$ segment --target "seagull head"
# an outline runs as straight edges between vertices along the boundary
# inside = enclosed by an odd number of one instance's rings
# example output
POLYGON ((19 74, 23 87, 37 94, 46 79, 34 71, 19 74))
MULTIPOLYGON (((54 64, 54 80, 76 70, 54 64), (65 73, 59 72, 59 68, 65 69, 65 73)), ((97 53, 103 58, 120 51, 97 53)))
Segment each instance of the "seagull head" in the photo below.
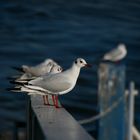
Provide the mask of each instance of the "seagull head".
POLYGON ((50 73, 59 73, 63 71, 62 67, 58 65, 55 65, 51 68, 50 73))
POLYGON ((123 51, 126 50, 126 46, 125 45, 121 43, 121 44, 118 45, 119 50, 123 51))
POLYGON ((54 65, 53 62, 49 62, 48 64, 44 65, 45 69, 49 70, 47 71, 50 72, 51 72, 51 68, 52 69, 54 65))
POLYGON ((76 63, 74 64, 80 68, 85 67, 91 67, 91 65, 90 64, 86 64, 88 63, 82 58, 77 58, 74 63, 76 63))
POLYGON ((46 60, 41 64, 47 65, 51 62, 53 62, 53 60, 49 58, 48 59, 44 59, 46 60))

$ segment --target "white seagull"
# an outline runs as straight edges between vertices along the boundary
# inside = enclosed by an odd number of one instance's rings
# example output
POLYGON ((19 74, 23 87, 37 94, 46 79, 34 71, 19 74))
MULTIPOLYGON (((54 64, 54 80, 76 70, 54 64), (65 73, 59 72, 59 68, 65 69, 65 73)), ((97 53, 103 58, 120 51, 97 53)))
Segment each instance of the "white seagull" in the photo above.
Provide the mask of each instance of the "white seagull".
POLYGON ((103 60, 108 61, 116 62, 122 60, 127 54, 127 50, 125 45, 124 44, 120 44, 117 46, 118 47, 114 49, 104 55, 103 60))
POLYGON ((47 59, 41 63, 37 65, 34 66, 22 65, 21 68, 17 67, 12 67, 15 69, 23 73, 22 75, 12 76, 13 77, 8 77, 9 80, 18 80, 16 81, 26 79, 34 77, 37 77, 45 74, 50 72, 52 67, 55 65, 58 65, 55 61, 49 58, 47 59))
POLYGON ((33 91, 36 94, 46 95, 48 94, 53 95, 54 104, 57 109, 58 107, 58 95, 62 95, 67 93, 71 91, 74 88, 78 78, 80 71, 81 68, 87 66, 85 67, 89 67, 92 65, 87 64, 85 60, 81 58, 77 58, 73 63, 71 67, 68 69, 60 73, 51 74, 42 76, 28 82, 28 85, 24 85, 22 89, 21 87, 21 91, 23 91, 28 92, 27 88, 28 90, 29 88, 29 92, 33 91), (23 89, 26 88, 26 90, 23 89))
MULTIPOLYGON (((23 74, 19 77, 15 79, 15 82, 24 83, 28 80, 34 79, 38 77, 39 76, 40 76, 50 73, 52 74, 62 72, 62 67, 55 62, 54 60, 50 59, 46 59, 45 61, 35 66, 31 66, 23 65, 22 66, 21 70, 26 73, 23 74)), ((47 96, 43 96, 44 105, 49 105, 48 96, 46 95, 47 96)), ((14 90, 13 89, 10 91, 19 92, 21 91, 17 89, 22 86, 16 86, 14 90)), ((30 94, 32 94, 31 92, 30 94)))
POLYGON ((52 67, 55 65, 58 65, 55 61, 49 58, 50 59, 47 59, 43 62, 35 66, 30 66, 24 65, 23 64, 21 68, 14 68, 21 71, 25 73, 26 74, 24 74, 18 79, 25 79, 31 76, 31 77, 34 76, 40 76, 50 72, 52 67))
MULTIPOLYGON (((49 104, 48 95, 41 92, 40 94, 40 91, 36 91, 28 88, 25 87, 27 86, 20 85, 16 85, 14 89, 9 88, 11 89, 8 90, 15 92, 24 92, 22 91, 27 92, 28 92, 28 95, 32 95, 35 94, 33 95, 38 94, 43 95, 44 106, 45 105, 51 105, 49 104)), ((58 65, 56 65, 52 67, 50 72, 45 74, 45 75, 49 76, 47 75, 52 75, 53 74, 62 72, 62 68, 58 65)), ((32 77, 30 78, 17 80, 13 83, 19 83, 17 84, 21 83, 24 84, 25 83, 29 80, 33 78, 34 79, 38 77, 32 77)), ((54 97, 52 94, 53 104, 54 102, 54 97)))

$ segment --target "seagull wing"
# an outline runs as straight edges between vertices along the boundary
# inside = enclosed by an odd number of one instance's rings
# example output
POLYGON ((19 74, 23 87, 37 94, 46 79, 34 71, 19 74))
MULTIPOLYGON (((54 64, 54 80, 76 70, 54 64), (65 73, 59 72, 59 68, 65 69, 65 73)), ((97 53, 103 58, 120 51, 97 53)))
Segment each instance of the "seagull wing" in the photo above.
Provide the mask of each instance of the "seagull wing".
POLYGON ((47 90, 51 92, 52 92, 56 93, 65 91, 71 88, 72 86, 72 81, 71 83, 68 77, 61 74, 52 74, 54 75, 43 76, 38 78, 34 80, 32 80, 28 83, 35 86, 38 86, 47 90))
POLYGON ((116 58, 122 54, 122 51, 120 49, 116 48, 114 49, 109 52, 105 54, 103 59, 106 60, 116 60, 116 58))

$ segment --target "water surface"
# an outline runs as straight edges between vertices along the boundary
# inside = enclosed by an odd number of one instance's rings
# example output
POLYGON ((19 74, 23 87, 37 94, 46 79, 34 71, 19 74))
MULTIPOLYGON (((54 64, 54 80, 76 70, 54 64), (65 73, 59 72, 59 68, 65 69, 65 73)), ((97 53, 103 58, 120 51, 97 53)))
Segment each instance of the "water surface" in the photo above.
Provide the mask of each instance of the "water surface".
MULTIPOLYGON (((73 60, 78 57, 84 58, 87 62, 92 63, 101 55, 113 48, 117 46, 118 43, 122 42, 126 44, 128 51, 128 55, 125 61, 127 67, 126 76, 126 84, 127 88, 130 80, 135 80, 137 89, 140 89, 140 81, 139 77, 140 71, 140 19, 140 2, 137 0, 130 1, 130 0, 125 1, 119 0, 106 0, 108 1, 98 0, 53 0, 42 1, 36 0, 32 1, 6 0, 8 1, 1 0, 0 3, 0 61, 1 70, 0 77, 1 78, 0 85, 1 88, 8 88, 10 85, 6 79, 7 76, 13 75, 17 72, 11 69, 11 66, 21 66, 22 64, 35 65, 47 58, 52 58, 61 64, 65 69, 71 66, 73 60)), ((66 95, 59 97, 62 103, 74 117, 78 120, 86 118, 96 114, 98 112, 97 101, 98 78, 97 77, 97 65, 93 65, 93 69, 83 69, 80 74, 77 85, 73 91, 66 95)), ((26 96, 25 94, 1 92, 0 97, 0 131, 11 129, 13 128, 13 124, 18 121, 25 122, 26 114, 26 96)), ((136 98, 135 119, 136 125, 140 130, 140 124, 139 97, 138 95, 136 98)), ((96 133, 96 122, 90 124, 84 125, 85 129, 93 135, 96 133)))

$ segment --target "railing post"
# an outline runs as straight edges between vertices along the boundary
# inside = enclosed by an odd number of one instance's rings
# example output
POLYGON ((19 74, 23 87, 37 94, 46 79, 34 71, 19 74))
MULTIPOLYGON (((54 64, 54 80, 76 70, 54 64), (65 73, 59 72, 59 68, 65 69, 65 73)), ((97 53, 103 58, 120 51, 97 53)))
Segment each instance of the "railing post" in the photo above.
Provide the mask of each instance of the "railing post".
POLYGON ((28 139, 26 140, 66 140, 64 139, 71 140, 92 140, 95 139, 91 137, 78 123, 63 107, 57 108, 56 108, 53 106, 48 106, 43 104, 43 101, 41 96, 35 96, 30 96, 31 105, 29 102, 28 122, 27 120, 28 128, 28 139))
POLYGON ((32 114, 31 101, 29 96, 28 95, 27 104, 27 140, 32 140, 32 114))
POLYGON ((108 111, 108 113, 99 120, 99 127, 98 140, 124 140, 125 138, 125 93, 125 67, 121 65, 109 64, 101 63, 99 69, 99 74, 98 72, 99 78, 99 105, 100 113, 102 113, 108 111))
POLYGON ((35 132, 35 116, 33 111, 32 114, 33 112, 32 117, 32 121, 31 119, 32 123, 32 127, 31 125, 32 131, 31 134, 32 132, 31 140, 35 140, 36 133, 35 132))
POLYGON ((128 97, 128 123, 127 121, 128 125, 128 138, 126 139, 131 140, 133 140, 133 129, 134 115, 134 109, 135 99, 134 99, 137 92, 135 89, 135 85, 134 82, 131 82, 129 86, 128 97))

